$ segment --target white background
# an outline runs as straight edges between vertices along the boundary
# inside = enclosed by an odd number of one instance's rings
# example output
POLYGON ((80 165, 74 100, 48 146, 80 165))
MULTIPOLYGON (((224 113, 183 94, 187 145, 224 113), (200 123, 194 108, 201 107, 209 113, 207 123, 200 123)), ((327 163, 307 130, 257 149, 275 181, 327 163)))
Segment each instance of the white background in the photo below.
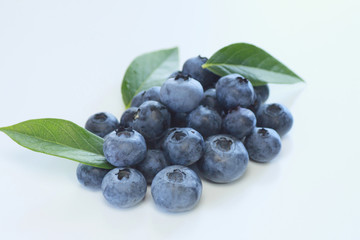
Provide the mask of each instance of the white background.
POLYGON ((199 54, 209 56, 221 47, 236 42, 249 42, 262 47, 287 65, 305 79, 307 83, 288 86, 271 86, 271 102, 280 102, 289 107, 295 118, 293 130, 283 140, 283 152, 270 164, 250 164, 245 176, 234 184, 218 185, 204 182, 203 196, 197 208, 185 214, 166 214, 156 209, 148 191, 145 201, 136 207, 125 210, 114 209, 106 203, 100 192, 91 192, 80 186, 75 177, 76 162, 32 152, 19 146, 4 134, 0 133, 0 239, 243 239, 360 239, 360 189, 359 105, 360 5, 359 0, 236 1, 44 1, 0 0, 0 126, 8 126, 28 119, 48 117, 68 119, 80 125, 84 124, 88 116, 99 111, 110 111, 119 117, 124 109, 120 93, 121 80, 128 65, 138 54, 179 45, 181 62, 199 54))

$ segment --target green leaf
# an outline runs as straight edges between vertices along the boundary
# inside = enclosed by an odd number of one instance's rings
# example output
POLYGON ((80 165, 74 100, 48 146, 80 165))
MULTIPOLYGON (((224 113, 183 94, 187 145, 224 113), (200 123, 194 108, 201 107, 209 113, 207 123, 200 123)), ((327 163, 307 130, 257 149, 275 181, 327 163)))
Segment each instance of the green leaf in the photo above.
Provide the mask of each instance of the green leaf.
POLYGON ((69 121, 60 119, 52 119, 41 119, 29 120, 12 126, 0 128, 0 130, 6 134, 20 145, 31 150, 76 161, 85 164, 101 168, 109 169, 114 168, 106 160, 103 154, 103 144, 104 140, 81 127, 69 121))
POLYGON ((170 74, 177 70, 179 66, 178 53, 178 48, 172 48, 170 49, 161 50, 144 54, 134 59, 128 68, 123 79, 121 88, 123 100, 126 107, 130 106, 132 98, 138 93, 143 90, 147 89, 154 86, 161 86, 163 82, 167 79, 170 74))
POLYGON ((253 45, 245 43, 236 43, 223 48, 216 52, 202 67, 206 68, 218 75, 223 76, 234 73, 242 75, 252 82, 253 86, 264 85, 268 83, 285 84, 291 84, 303 81, 301 78, 280 62, 265 51, 253 45))

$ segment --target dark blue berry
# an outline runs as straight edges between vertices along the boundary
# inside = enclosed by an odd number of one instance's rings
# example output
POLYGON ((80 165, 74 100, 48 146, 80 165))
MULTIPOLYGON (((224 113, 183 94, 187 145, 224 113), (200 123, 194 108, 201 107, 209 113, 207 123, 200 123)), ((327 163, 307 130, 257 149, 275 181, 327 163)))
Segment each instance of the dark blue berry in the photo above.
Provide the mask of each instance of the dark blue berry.
POLYGON ((255 99, 255 95, 253 87, 251 83, 244 77, 238 74, 230 74, 220 78, 216 85, 216 93, 219 103, 227 109, 231 109, 240 106, 245 108, 249 106, 253 103, 255 99))
POLYGON ((106 136, 103 146, 103 150, 106 160, 111 164, 117 167, 121 167, 130 166, 134 165, 140 162, 145 158, 147 149, 146 145, 145 140, 141 134, 134 130, 120 129, 113 132, 106 136))
POLYGON ((279 153, 281 149, 281 142, 280 137, 276 131, 272 129, 268 128, 255 128, 250 135, 246 137, 244 144, 248 152, 250 159, 259 162, 268 162, 275 158, 279 153))
POLYGON ((146 101, 139 107, 137 112, 134 117, 133 125, 132 125, 134 129, 144 136, 148 144, 152 144, 162 138, 166 131, 170 126, 171 118, 170 114, 167 109, 164 105, 158 102, 154 101, 146 101))
POLYGON ((214 88, 210 88, 204 92, 204 96, 201 102, 200 101, 200 105, 204 106, 217 111, 220 115, 222 113, 223 109, 223 108, 218 101, 216 95, 216 89, 214 88))
POLYGON ((273 104, 265 104, 260 107, 257 113, 257 126, 260 127, 270 128, 275 130, 280 136, 282 136, 289 132, 293 124, 293 117, 289 110, 284 106, 280 104, 275 103, 273 104))
POLYGON ((198 203, 200 199, 202 192, 202 184, 200 179, 196 173, 189 168, 183 166, 176 165, 163 168, 155 177, 152 183, 151 188, 151 193, 155 203, 157 207, 165 211, 172 212, 182 212, 190 210, 194 208, 198 203))
POLYGON ((129 108, 123 112, 123 113, 120 120, 120 125, 125 128, 132 127, 132 123, 136 114, 138 110, 138 108, 136 107, 131 107, 129 108))
POLYGON ((116 117, 113 115, 109 113, 105 112, 101 112, 90 116, 85 125, 85 129, 103 138, 104 137, 108 134, 113 131, 118 127, 119 123, 116 117))
POLYGON ((261 86, 254 86, 254 90, 258 97, 259 102, 262 103, 263 103, 268 99, 269 95, 269 89, 268 85, 263 85, 261 86))
POLYGON ((188 166, 199 160, 203 154, 204 142, 203 137, 195 130, 191 128, 174 128, 168 135, 164 142, 163 146, 164 152, 167 157, 172 164, 188 166))
POLYGON ((131 107, 138 107, 143 103, 146 101, 147 101, 151 100, 160 102, 160 86, 155 86, 153 87, 152 87, 147 90, 139 92, 138 94, 134 96, 131 103, 131 107))
POLYGON ((198 131, 202 136, 206 138, 206 137, 217 134, 221 132, 222 119, 220 115, 215 110, 202 106, 200 106, 194 110, 189 114, 188 119, 188 127, 190 127, 198 131))
POLYGON ((101 187, 105 198, 110 204, 120 208, 126 208, 134 206, 138 204, 145 196, 147 188, 147 184, 145 179, 143 175, 137 170, 129 168, 115 168, 106 174, 102 182, 101 187))
POLYGON ((202 65, 206 63, 208 59, 205 57, 198 56, 198 57, 191 58, 189 59, 184 63, 182 72, 185 74, 189 75, 196 80, 200 82, 204 89, 207 89, 212 86, 217 82, 220 77, 207 69, 202 68, 202 65))
POLYGON ((167 106, 171 111, 176 112, 189 112, 196 108, 199 104, 203 97, 203 88, 199 82, 190 77, 186 75, 179 74, 174 78, 170 78, 164 82, 161 88, 160 92, 160 96, 161 102, 167 106))
POLYGON ((136 170, 137 168, 144 176, 148 184, 152 184, 151 183, 156 174, 164 168, 170 165, 170 164, 166 158, 161 150, 148 150, 145 159, 136 166, 136 170))
POLYGON ((230 110, 224 118, 223 121, 223 128, 224 132, 228 133, 238 138, 239 139, 241 139, 251 133, 254 128, 255 128, 256 124, 256 118, 253 112, 245 108, 237 107, 237 108, 230 110))
POLYGON ((104 169, 91 166, 83 164, 80 163, 77 168, 76 173, 78 181, 84 186, 91 189, 97 190, 101 188, 101 184, 104 177, 109 171, 109 169, 104 169))
POLYGON ((240 178, 244 173, 247 167, 249 158, 248 154, 242 142, 234 137, 227 135, 216 135, 210 137, 206 140, 205 147, 205 151, 204 155, 197 163, 198 169, 203 176, 207 179, 214 182, 219 183, 226 183, 234 181, 240 178))

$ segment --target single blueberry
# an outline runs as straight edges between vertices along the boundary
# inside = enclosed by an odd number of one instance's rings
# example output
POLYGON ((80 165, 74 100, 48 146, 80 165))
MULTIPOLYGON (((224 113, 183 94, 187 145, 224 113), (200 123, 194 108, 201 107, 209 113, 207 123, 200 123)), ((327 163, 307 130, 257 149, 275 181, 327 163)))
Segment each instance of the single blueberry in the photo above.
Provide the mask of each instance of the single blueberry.
POLYGON ((238 138, 239 139, 241 139, 251 133, 254 128, 255 128, 256 124, 256 118, 253 112, 248 109, 239 107, 236 108, 231 110, 230 110, 224 118, 223 120, 223 124, 222 126, 225 133, 228 133, 238 138))
POLYGON ((108 169, 104 169, 91 166, 83 164, 80 163, 77 168, 76 173, 78 181, 84 186, 88 188, 96 190, 101 189, 101 184, 104 177, 110 170, 108 169))
POLYGON ((253 103, 255 99, 255 95, 253 87, 251 83, 244 77, 238 74, 230 74, 220 78, 216 85, 216 95, 219 103, 227 109, 231 109, 240 106, 245 108, 249 106, 253 103))
POLYGON ((134 96, 131 103, 131 107, 138 107, 143 103, 146 101, 152 100, 155 101, 160 102, 160 95, 159 97, 160 91, 161 86, 156 86, 152 87, 147 90, 139 92, 138 94, 134 96))
POLYGON ((137 112, 134 117, 133 124, 133 128, 141 134, 143 135, 149 145, 150 145, 162 138, 166 131, 170 126, 171 118, 170 114, 167 109, 164 105, 158 102, 154 101, 146 101, 139 107, 137 112))
POLYGON ((115 133, 115 131, 106 136, 103 146, 103 150, 106 160, 111 164, 117 167, 121 167, 130 166, 134 165, 140 162, 145 158, 147 149, 145 140, 141 134, 134 130, 128 129, 123 129, 119 128, 115 133))
POLYGON ((103 138, 104 137, 108 134, 113 131, 118 127, 119 123, 116 117, 113 115, 109 113, 105 112, 101 112, 90 116, 85 125, 85 129, 103 138))
POLYGON ((217 135, 209 137, 206 141, 205 146, 205 152, 203 157, 197 162, 197 166, 201 174, 207 179, 214 182, 219 183, 226 183, 234 181, 240 178, 244 173, 247 167, 249 158, 247 151, 244 146, 242 142, 234 137, 227 135, 217 135))
POLYGON ((139 203, 145 196, 147 188, 147 184, 145 179, 143 175, 137 170, 130 168, 115 168, 106 174, 102 182, 101 188, 104 196, 107 201, 111 204, 117 207, 124 208, 132 207, 139 203))
POLYGON ((129 108, 123 112, 123 113, 120 120, 120 125, 125 128, 132 127, 132 123, 136 114, 138 110, 138 108, 136 107, 131 107, 129 108))
POLYGON ((164 152, 167 157, 172 164, 182 165, 187 166, 192 164, 200 159, 203 154, 204 140, 200 133, 195 130, 191 128, 174 128, 168 135, 164 142, 163 146, 164 152))
POLYGON ((171 112, 171 127, 186 127, 187 125, 187 121, 188 113, 176 112, 171 112))
POLYGON ((265 163, 263 162, 268 162, 275 158, 279 153, 281 149, 281 142, 280 137, 276 131, 272 129, 268 128, 255 128, 250 135, 246 137, 244 144, 248 152, 250 159, 255 161, 265 163))
POLYGON ((155 177, 152 183, 151 188, 151 193, 155 203, 157 207, 163 210, 170 212, 182 212, 187 211, 193 209, 197 205, 200 200, 202 192, 202 184, 200 179, 194 171, 187 167, 176 165, 172 165, 174 166, 169 166, 160 171, 155 177))
POLYGON ((282 136, 289 132, 293 124, 293 117, 289 110, 284 106, 280 104, 275 103, 273 104, 265 104, 260 107, 257 113, 257 126, 260 127, 270 128, 275 130, 280 136, 282 136))
POLYGON ((206 63, 208 59, 205 57, 198 56, 198 57, 191 58, 189 59, 184 63, 182 72, 186 75, 190 75, 193 78, 201 83, 204 89, 207 89, 219 80, 220 76, 217 75, 213 73, 207 69, 202 68, 202 65, 206 63))
POLYGON ((161 88, 160 92, 160 96, 161 102, 167 106, 171 111, 178 112, 189 112, 196 108, 199 104, 203 97, 203 89, 200 83, 194 79, 186 75, 182 75, 181 73, 174 78, 170 78, 164 82, 161 88))
POLYGON ((210 88, 204 92, 204 96, 201 102, 200 101, 200 105, 216 110, 219 114, 221 114, 223 110, 223 108, 218 101, 216 95, 216 89, 214 88, 210 88))
POLYGON ((209 136, 214 135, 220 133, 222 124, 222 119, 220 115, 215 110, 202 106, 200 106, 194 110, 189 114, 188 119, 188 127, 190 127, 196 130, 205 138, 209 136))
POLYGON ((152 150, 148 150, 145 158, 143 161, 136 165, 136 169, 140 171, 144 176, 148 184, 151 184, 153 179, 157 173, 163 169, 171 164, 168 161, 165 157, 163 151, 156 149, 150 149, 152 150))
POLYGON ((267 85, 264 85, 260 86, 254 86, 254 90, 258 97, 258 100, 261 102, 259 103, 263 103, 268 99, 269 95, 269 86, 267 85))

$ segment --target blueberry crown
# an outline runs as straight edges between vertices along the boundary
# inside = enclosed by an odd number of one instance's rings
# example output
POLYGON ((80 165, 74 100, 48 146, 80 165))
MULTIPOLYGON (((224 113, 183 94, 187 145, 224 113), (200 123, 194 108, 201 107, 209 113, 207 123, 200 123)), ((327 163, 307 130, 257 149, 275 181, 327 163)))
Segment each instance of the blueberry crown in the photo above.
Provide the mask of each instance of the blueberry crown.
POLYGON ((175 77, 174 79, 176 80, 180 79, 187 80, 191 77, 189 74, 183 74, 182 72, 178 72, 178 73, 175 77))
POLYGON ((109 117, 103 112, 95 114, 94 119, 102 121, 104 121, 109 117))
POLYGON ((203 57, 200 55, 197 56, 205 63, 208 59, 207 57, 203 57))
POLYGON ((132 132, 133 134, 133 128, 131 127, 125 127, 122 125, 120 125, 116 130, 115 128, 116 135, 119 136, 123 135, 130 136, 131 134, 132 132))
POLYGON ((231 148, 232 143, 233 145, 233 141, 230 139, 223 137, 221 137, 217 139, 213 142, 216 144, 217 148, 218 148, 224 151, 229 151, 231 148))
POLYGON ((259 135, 264 137, 269 135, 269 132, 264 128, 262 128, 258 130, 259 135))
POLYGON ((235 79, 237 80, 241 83, 248 83, 248 80, 245 78, 241 76, 239 76, 235 79))
POLYGON ((178 141, 182 140, 185 136, 186 138, 186 135, 183 131, 177 130, 173 133, 172 139, 173 139, 177 141, 178 141))
POLYGON ((117 175, 119 180, 123 180, 121 179, 126 178, 128 179, 130 175, 130 170, 128 169, 120 169, 118 173, 114 174, 117 175))
POLYGON ((268 105, 267 110, 272 113, 279 113, 283 110, 282 109, 281 105, 275 103, 273 104, 268 105))
POLYGON ((174 169, 173 172, 169 172, 166 174, 168 179, 171 181, 176 182, 181 182, 185 179, 183 178, 187 175, 184 172, 179 169, 174 169))

